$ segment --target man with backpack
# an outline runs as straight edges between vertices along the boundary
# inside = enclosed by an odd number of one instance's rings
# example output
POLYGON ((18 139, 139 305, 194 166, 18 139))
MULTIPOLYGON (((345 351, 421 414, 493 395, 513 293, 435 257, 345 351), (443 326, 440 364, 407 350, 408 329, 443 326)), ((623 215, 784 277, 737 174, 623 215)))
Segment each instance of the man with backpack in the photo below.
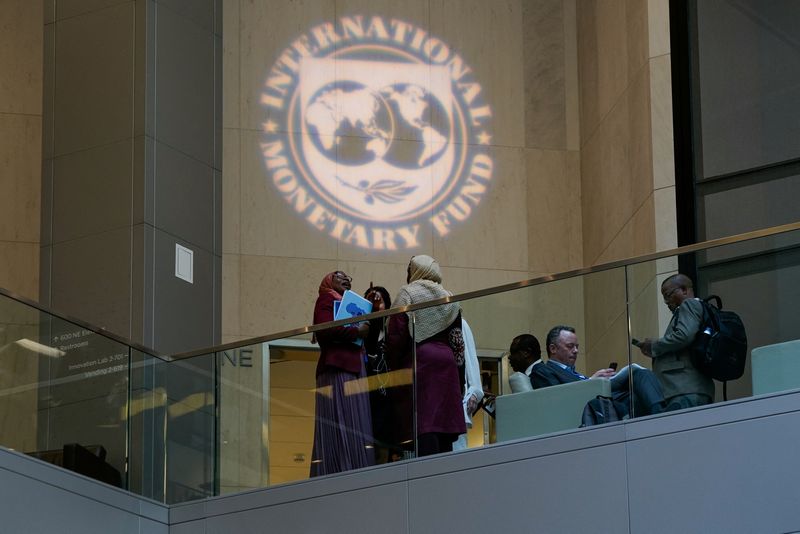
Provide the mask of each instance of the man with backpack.
POLYGON ((715 393, 713 380, 698 369, 692 362, 691 348, 697 334, 703 326, 703 303, 694 296, 692 279, 683 274, 676 274, 665 279, 661 286, 661 293, 665 303, 674 314, 663 337, 656 340, 646 339, 638 345, 643 354, 653 358, 653 370, 659 381, 667 404, 666 411, 676 410, 713 403, 715 393))

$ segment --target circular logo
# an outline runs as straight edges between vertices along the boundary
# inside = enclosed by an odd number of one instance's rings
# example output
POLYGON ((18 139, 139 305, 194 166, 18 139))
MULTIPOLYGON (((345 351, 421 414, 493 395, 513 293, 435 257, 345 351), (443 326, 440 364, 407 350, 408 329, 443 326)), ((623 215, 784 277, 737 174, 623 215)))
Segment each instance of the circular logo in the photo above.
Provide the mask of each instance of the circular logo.
POLYGON ((363 248, 378 250, 414 249, 420 245, 420 226, 430 224, 441 237, 470 216, 485 194, 492 178, 493 162, 488 153, 491 112, 471 68, 443 42, 408 22, 372 17, 352 16, 314 27, 283 51, 268 74, 260 100, 267 113, 261 148, 272 183, 295 211, 318 229, 339 240, 363 248))

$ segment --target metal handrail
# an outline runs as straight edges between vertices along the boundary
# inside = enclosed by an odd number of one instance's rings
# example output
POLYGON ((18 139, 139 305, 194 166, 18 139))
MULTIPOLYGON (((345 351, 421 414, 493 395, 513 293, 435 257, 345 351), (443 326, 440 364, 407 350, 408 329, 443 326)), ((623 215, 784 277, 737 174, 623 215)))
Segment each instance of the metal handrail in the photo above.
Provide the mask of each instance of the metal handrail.
MULTIPOLYGON (((449 303, 473 299, 556 281, 613 269, 625 266, 708 249, 800 230, 800 221, 766 229, 753 231, 658 252, 569 271, 541 276, 526 280, 440 298, 415 304, 395 307, 359 317, 360 322, 449 303)), ((170 360, 179 360, 275 340, 319 331, 352 323, 352 318, 317 324, 225 344, 214 347, 171 355, 170 360)))
MULTIPOLYGON (((800 221, 766 229, 758 230, 662 251, 573 270, 541 276, 521 281, 469 292, 410 305, 396 307, 362 316, 360 320, 369 320, 454 302, 458 302, 501 293, 551 282, 613 269, 620 267, 737 243, 787 233, 800 229, 800 221)), ((52 316, 72 323, 141 352, 165 361, 175 361, 270 341, 314 332, 351 323, 353 319, 346 319, 311 325, 215 346, 170 355, 163 353, 88 322, 57 311, 49 307, 13 292, 0 288, 0 294, 52 316)))

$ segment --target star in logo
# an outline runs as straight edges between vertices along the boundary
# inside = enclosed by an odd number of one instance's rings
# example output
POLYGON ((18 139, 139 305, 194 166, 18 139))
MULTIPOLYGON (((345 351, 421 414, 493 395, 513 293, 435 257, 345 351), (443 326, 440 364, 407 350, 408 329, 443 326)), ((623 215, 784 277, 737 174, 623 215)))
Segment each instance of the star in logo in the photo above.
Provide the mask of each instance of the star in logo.
POLYGON ((276 123, 271 120, 270 120, 263 124, 263 127, 266 133, 275 133, 277 130, 277 123, 276 123))
POLYGON ((489 145, 489 144, 491 140, 491 137, 485 130, 477 135, 477 140, 479 144, 484 145, 489 145))

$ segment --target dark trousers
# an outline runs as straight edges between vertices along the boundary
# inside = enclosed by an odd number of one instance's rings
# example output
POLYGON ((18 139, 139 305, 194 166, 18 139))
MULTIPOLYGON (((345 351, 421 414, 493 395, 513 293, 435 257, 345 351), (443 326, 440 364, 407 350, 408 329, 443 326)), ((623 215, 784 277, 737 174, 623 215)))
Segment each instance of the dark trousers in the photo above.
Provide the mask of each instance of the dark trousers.
POLYGON ((425 433, 418 436, 417 444, 418 456, 424 456, 452 451, 453 443, 458 436, 453 434, 437 433, 433 432, 431 433, 425 433))
POLYGON ((636 417, 665 412, 665 400, 658 380, 652 371, 645 369, 639 369, 631 368, 630 374, 632 378, 633 404, 631 412, 631 397, 630 380, 623 382, 612 382, 612 397, 615 402, 615 406, 620 416, 636 417))

